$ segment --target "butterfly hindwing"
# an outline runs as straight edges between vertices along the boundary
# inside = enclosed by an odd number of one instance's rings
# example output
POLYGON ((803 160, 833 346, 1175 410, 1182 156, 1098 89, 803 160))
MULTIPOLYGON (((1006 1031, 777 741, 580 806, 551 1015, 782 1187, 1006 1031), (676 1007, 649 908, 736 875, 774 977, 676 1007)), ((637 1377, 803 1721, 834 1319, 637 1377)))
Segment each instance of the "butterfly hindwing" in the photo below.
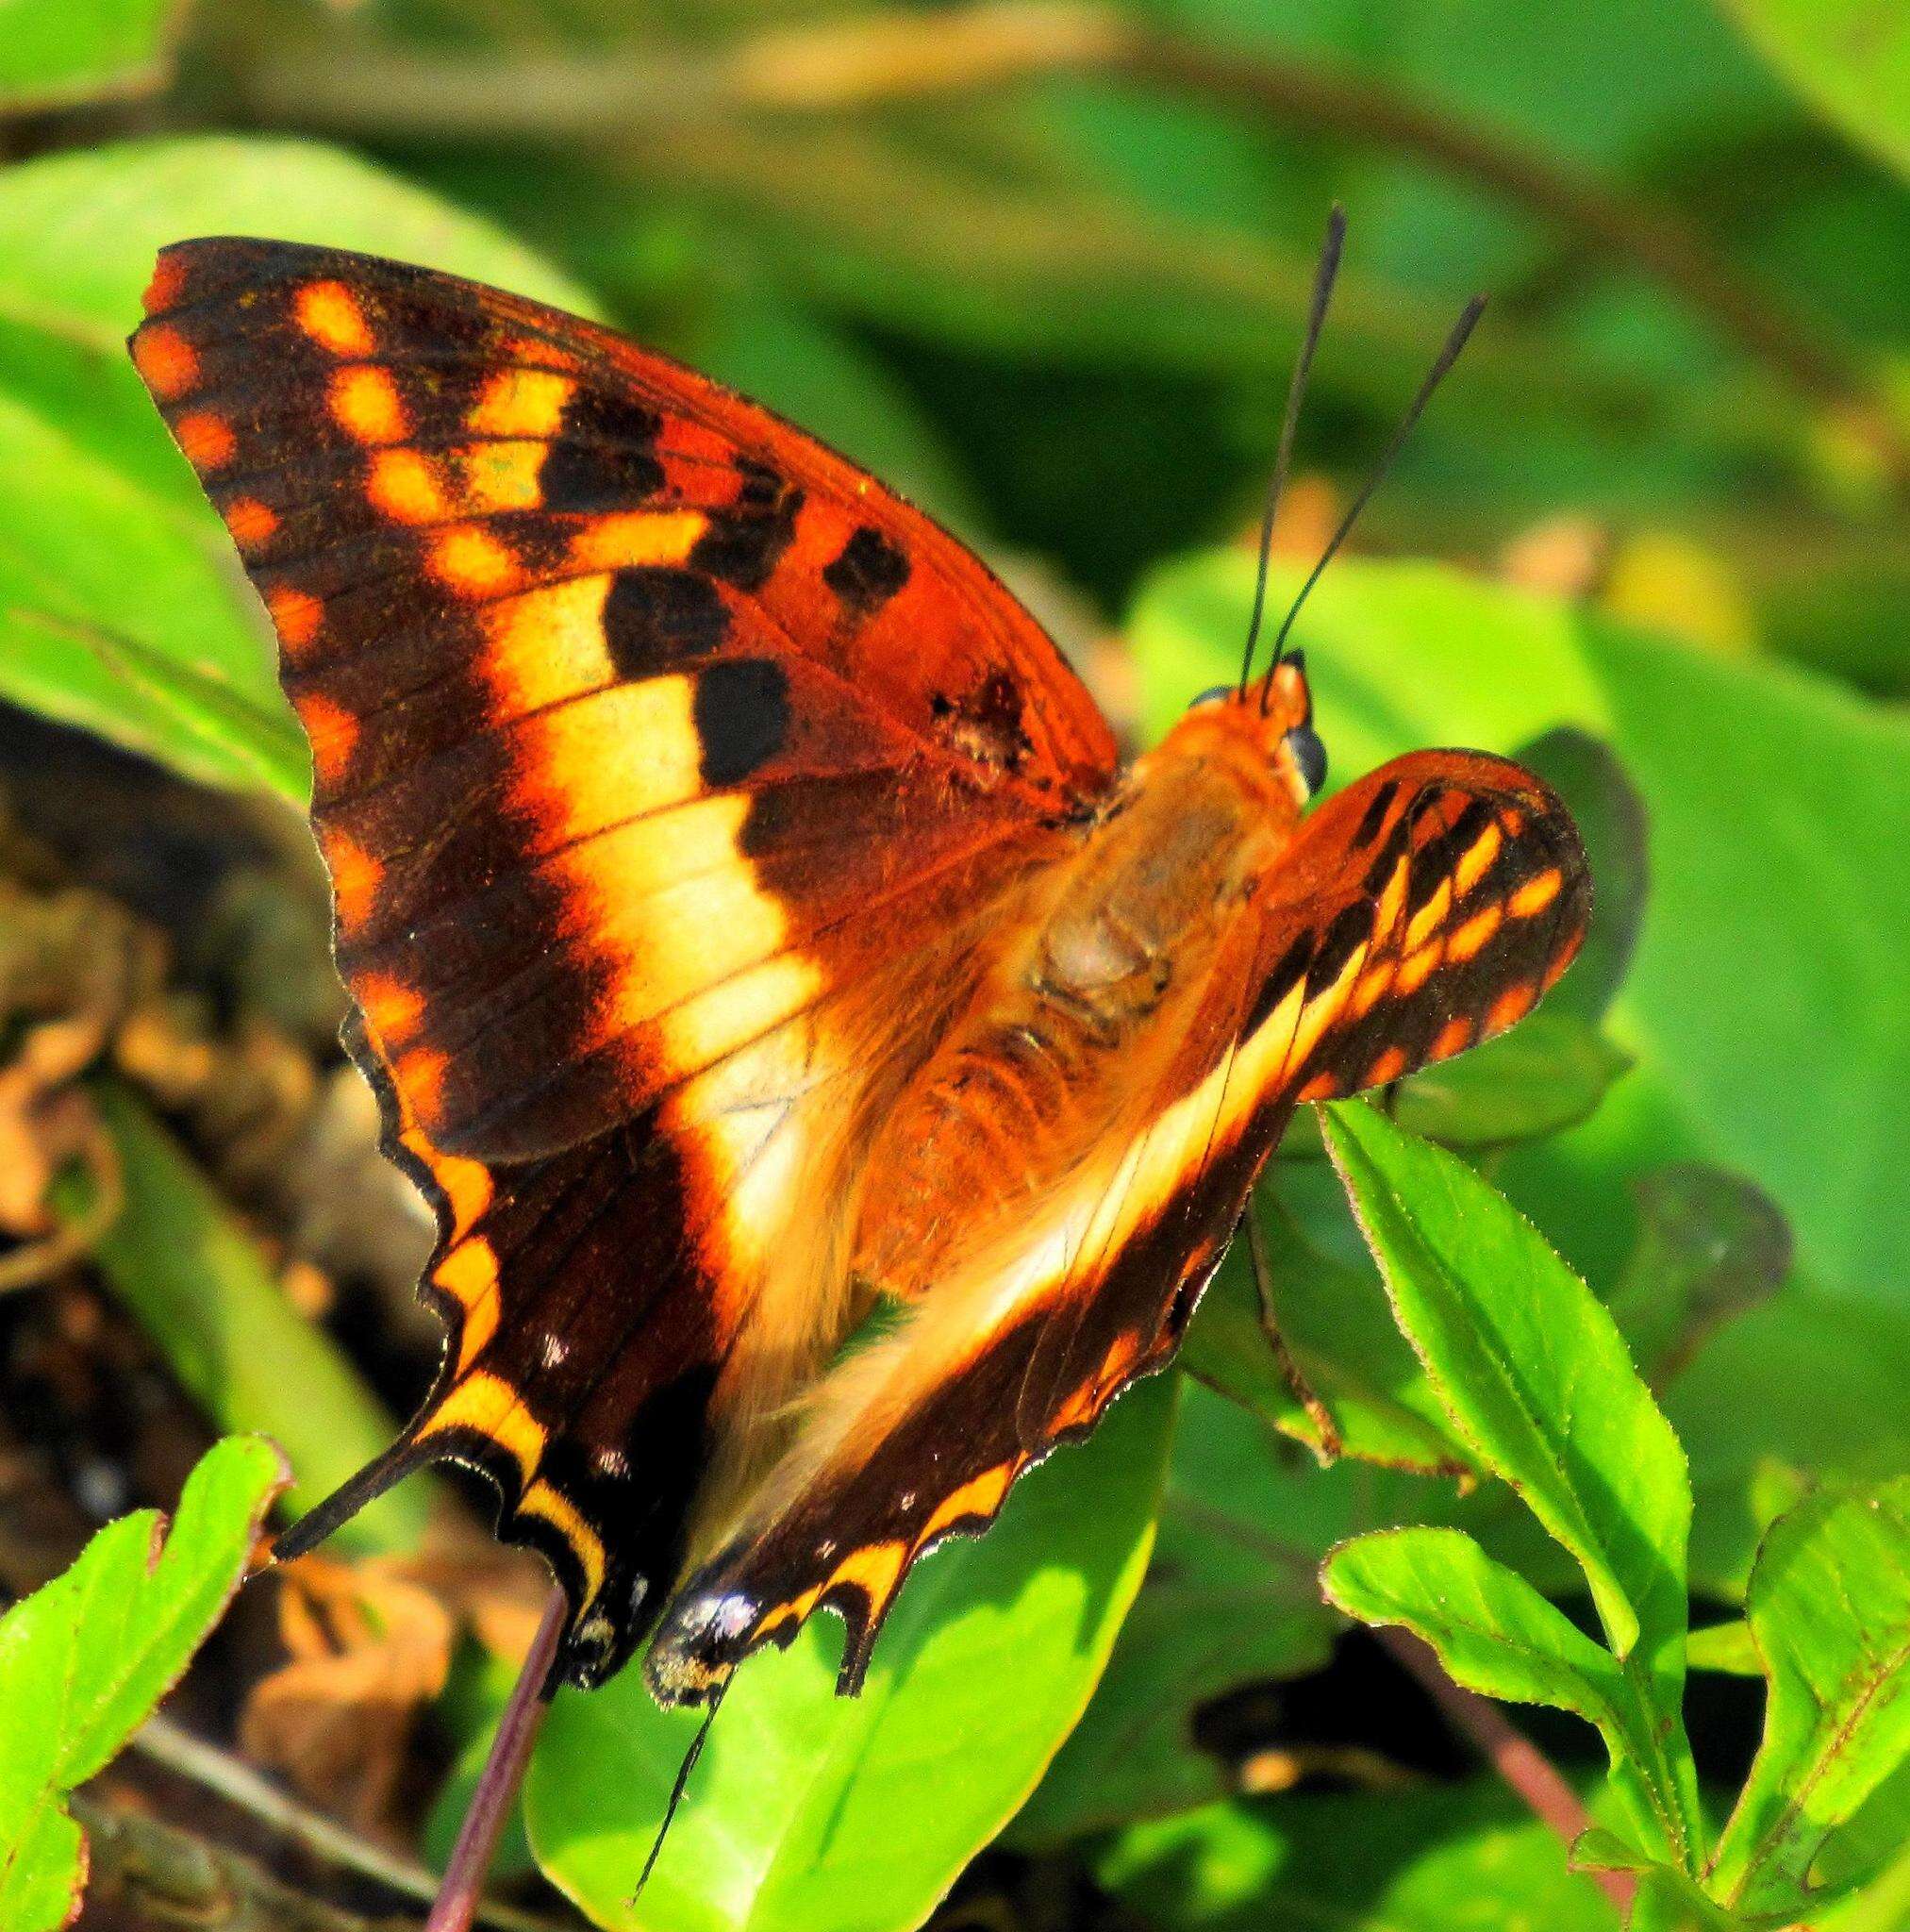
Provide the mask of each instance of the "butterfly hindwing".
POLYGON ((390 1142, 438 1206, 440 1240, 426 1283, 451 1331, 437 1389, 390 1453, 290 1537, 301 1548, 407 1467, 440 1455, 474 1462, 498 1483, 507 1533, 550 1553, 573 1595, 563 1668, 584 1681, 613 1668, 661 1605, 706 1467, 832 1337, 823 1259, 788 1233, 802 1200, 829 1186, 840 1141, 896 1071, 883 1014, 956 998, 980 968, 985 908, 1112 779, 1105 724, 1050 643, 980 564, 916 511, 772 415, 584 322, 455 278, 329 250, 210 240, 163 253, 133 357, 230 531, 279 637, 283 680, 313 748, 313 824, 334 880, 338 959, 358 1012, 349 1043, 382 1095, 390 1142))
MULTIPOLYGON (((991 1521, 1017 1477, 1058 1442, 1088 1430, 1123 1387, 1167 1361, 1238 1222, 1254 1181, 1298 1104, 1387 1082, 1510 1026, 1564 970, 1583 939, 1590 891, 1580 841, 1558 799, 1517 764, 1480 755, 1435 752, 1404 757, 1352 787, 1304 821, 1256 914, 1213 961, 1207 989, 1186 1024, 1187 1053, 1166 1070, 1149 1117, 1116 1169, 1096 1181, 1065 1266, 1045 1278, 1009 1256, 976 1303, 998 1307, 1003 1279, 1027 1281, 996 1325, 924 1317, 837 1373, 817 1396, 818 1418, 739 1533, 685 1587, 650 1654, 652 1686, 668 1701, 706 1700, 755 1646, 789 1639, 818 1607, 837 1607, 848 1624, 841 1688, 859 1685, 879 1625, 912 1562, 943 1536, 991 1521)), ((1030 1247, 1046 1239, 1047 1224, 1033 1222, 1030 1247)))

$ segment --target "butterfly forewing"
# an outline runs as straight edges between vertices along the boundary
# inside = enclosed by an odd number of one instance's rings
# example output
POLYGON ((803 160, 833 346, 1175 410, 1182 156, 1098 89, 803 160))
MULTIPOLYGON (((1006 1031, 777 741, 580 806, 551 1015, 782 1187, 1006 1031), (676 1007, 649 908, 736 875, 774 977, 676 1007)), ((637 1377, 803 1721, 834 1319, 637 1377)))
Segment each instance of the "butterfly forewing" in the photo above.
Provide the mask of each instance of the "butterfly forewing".
POLYGON ((293 1533, 299 1548, 418 1459, 456 1455, 499 1483, 511 1533, 553 1556, 576 1605, 566 1667, 594 1676, 623 1657, 672 1582, 693 1497, 723 1438, 831 1341, 832 1291, 787 1226, 801 1199, 828 1190, 840 1147, 900 1057, 879 1016, 957 998, 986 955, 986 907, 1111 779, 1113 748, 1101 717, 1041 632, 961 546, 848 464, 755 407, 588 324, 450 277, 330 251, 214 240, 162 255, 133 356, 230 531, 279 636, 283 679, 313 747, 313 821, 335 884, 338 959, 358 1010, 350 1043, 382 1095, 391 1143, 438 1205, 441 1241, 427 1284, 452 1332, 438 1389, 391 1453, 293 1533))

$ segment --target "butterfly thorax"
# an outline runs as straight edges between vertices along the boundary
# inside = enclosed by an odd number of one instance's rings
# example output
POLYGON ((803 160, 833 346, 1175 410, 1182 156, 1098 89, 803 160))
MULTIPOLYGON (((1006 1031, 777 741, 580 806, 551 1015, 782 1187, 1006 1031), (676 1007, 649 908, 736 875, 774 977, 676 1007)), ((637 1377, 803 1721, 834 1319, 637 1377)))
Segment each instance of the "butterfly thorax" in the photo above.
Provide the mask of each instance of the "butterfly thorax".
POLYGON ((1009 945, 892 1110, 869 1158, 853 1251, 853 1274, 888 1294, 910 1299, 932 1291, 963 1262, 1027 1220, 1031 1206, 1080 1174, 1138 1124, 1126 1118, 1153 1084, 1146 1074, 1187 1047, 1195 1007, 1242 901, 1267 874, 1298 818, 1290 792, 1251 737, 1222 720, 1192 714, 1153 753, 1138 762, 1108 807, 1082 828, 1073 855, 1038 882, 1009 945))

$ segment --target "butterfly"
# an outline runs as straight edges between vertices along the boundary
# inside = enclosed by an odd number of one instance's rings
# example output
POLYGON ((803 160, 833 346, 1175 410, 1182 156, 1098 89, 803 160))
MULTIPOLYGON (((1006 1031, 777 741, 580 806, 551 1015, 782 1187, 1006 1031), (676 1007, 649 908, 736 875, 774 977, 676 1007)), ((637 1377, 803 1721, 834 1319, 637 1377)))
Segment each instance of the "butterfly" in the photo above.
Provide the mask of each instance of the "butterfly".
POLYGON ((1516 762, 1449 749, 1403 756, 1315 806, 1326 762, 1299 652, 1196 702, 1155 747, 1123 769, 1111 728, 1044 631, 972 553, 866 473, 765 409, 587 321, 449 275, 325 248, 214 238, 163 251, 131 353, 225 525, 277 634, 284 687, 311 744, 313 824, 335 891, 337 962, 354 1003, 345 1043, 380 1097, 389 1147, 435 1208, 439 1239, 422 1288, 447 1330, 436 1386, 390 1449, 280 1539, 282 1556, 307 1549, 406 1472, 443 1458, 494 1484, 502 1536, 543 1554, 567 1596, 555 1674, 592 1686, 649 1641, 647 1680, 666 1704, 711 1704, 743 1658, 832 1607, 848 1625, 839 1688, 853 1693, 910 1566, 942 1538, 986 1527, 1021 1474, 1171 1358, 1295 1107, 1387 1084, 1512 1026, 1565 970, 1585 934, 1590 889, 1580 841, 1561 800, 1516 762))

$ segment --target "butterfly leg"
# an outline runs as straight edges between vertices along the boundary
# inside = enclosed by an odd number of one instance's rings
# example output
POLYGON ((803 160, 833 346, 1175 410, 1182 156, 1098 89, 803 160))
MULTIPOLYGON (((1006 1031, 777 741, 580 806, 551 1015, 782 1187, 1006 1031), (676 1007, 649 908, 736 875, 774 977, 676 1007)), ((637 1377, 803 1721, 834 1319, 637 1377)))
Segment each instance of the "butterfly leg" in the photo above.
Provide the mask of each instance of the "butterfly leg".
POLYGON ((1274 1316, 1271 1273, 1262 1231, 1253 1200, 1250 1196, 1244 1221, 1262 1330, 1287 1383, 1314 1424, 1318 1434, 1315 1455, 1323 1468, 1341 1457, 1345 1446, 1338 1426, 1320 1397, 1308 1383, 1285 1341, 1274 1316))

